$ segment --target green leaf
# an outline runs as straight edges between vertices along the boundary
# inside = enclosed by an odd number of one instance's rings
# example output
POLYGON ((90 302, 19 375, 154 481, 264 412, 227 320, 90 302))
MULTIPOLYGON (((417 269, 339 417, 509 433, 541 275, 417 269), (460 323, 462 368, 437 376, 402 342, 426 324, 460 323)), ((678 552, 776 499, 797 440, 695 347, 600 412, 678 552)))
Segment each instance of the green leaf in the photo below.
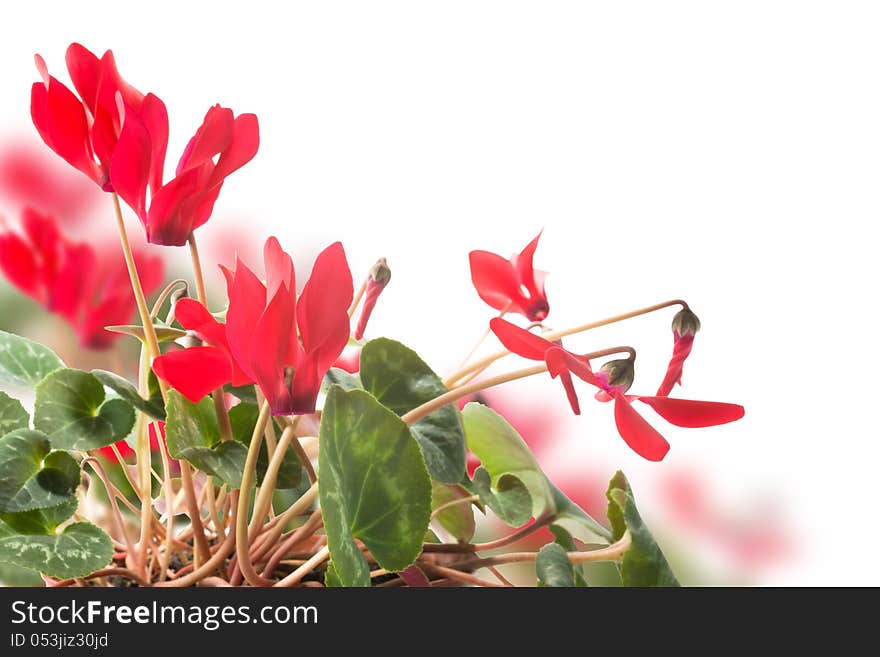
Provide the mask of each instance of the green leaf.
POLYGON ((475 472, 472 487, 503 521, 513 526, 520 526, 532 517, 544 519, 566 527, 571 533, 586 533, 606 539, 610 537, 609 532, 570 500, 549 481, 528 446, 504 418, 483 404, 469 403, 462 412, 468 447, 480 459, 482 466, 475 472))
POLYGON ((631 488, 623 473, 618 471, 610 482, 606 495, 609 501, 608 510, 608 517, 612 527, 612 537, 614 541, 619 541, 628 530, 632 541, 631 547, 624 553, 621 565, 621 578, 624 586, 635 587, 672 587, 680 586, 660 548, 644 523, 636 507, 631 488))
POLYGON ((112 372, 96 369, 90 372, 104 385, 112 389, 123 399, 134 407, 155 419, 165 421, 165 412, 163 400, 158 390, 147 400, 143 399, 134 385, 126 379, 112 372))
POLYGON ((575 583, 573 567, 566 553, 566 549, 557 543, 548 543, 539 550, 536 560, 536 568, 538 587, 574 587, 575 583))
POLYGON ((326 587, 342 587, 344 585, 340 579, 332 560, 328 561, 324 576, 324 583, 326 587))
POLYGON ((73 494, 80 481, 79 465, 70 455, 62 451, 52 452, 49 438, 41 432, 20 428, 0 438, 0 512, 15 513, 57 506, 67 501, 73 494))
POLYGON ((39 573, 29 569, 11 565, 0 561, 0 586, 9 587, 41 587, 44 583, 39 573))
POLYGON ((130 432, 134 422, 134 413, 129 404, 118 398, 105 402, 104 385, 91 373, 74 369, 60 369, 51 373, 35 387, 34 427, 47 434, 55 448, 86 451, 108 445, 124 437, 130 432))
POLYGON ((233 395, 242 401, 248 401, 246 402, 256 403, 256 391, 254 385, 233 386, 228 384, 223 387, 224 391, 233 395))
POLYGON ((0 437, 17 429, 27 429, 29 426, 29 415, 19 401, 0 391, 0 437))
MULTIPOLYGON (((573 552, 578 550, 570 533, 562 527, 558 525, 552 525, 548 528, 555 538, 555 543, 559 545, 567 552, 573 552)), ((579 587, 587 587, 588 585, 584 577, 583 570, 583 566, 579 565, 572 565, 574 582, 574 586, 579 587)))
POLYGON ((556 511, 553 523, 564 529, 578 539, 584 542, 590 542, 598 536, 607 540, 612 536, 609 530, 598 522, 571 500, 550 481, 550 487, 553 494, 556 511))
POLYGON ((32 388, 51 372, 65 365, 55 353, 45 346, 14 334, 0 331, 0 382, 20 387, 32 388))
MULTIPOLYGON (((254 403, 242 402, 228 410, 233 437, 247 448, 253 436, 253 431, 259 415, 259 407, 254 403)), ((295 489, 299 487, 302 481, 303 468, 296 454, 292 449, 288 449, 281 463, 278 473, 275 486, 278 489, 295 489)), ((261 449, 258 455, 256 470, 258 484, 262 481, 268 467, 269 457, 266 449, 261 449)))
POLYGON ((338 385, 346 390, 364 389, 359 375, 350 373, 340 368, 331 367, 326 374, 322 383, 322 387, 327 391, 333 384, 338 385))
POLYGON ((38 571, 52 577, 61 578, 81 577, 91 574, 109 563, 113 554, 113 545, 109 536, 93 524, 86 522, 78 522, 69 526, 59 535, 24 535, 16 533, 0 522, 0 560, 18 567, 38 571))
MULTIPOLYGON (((435 518, 435 522, 458 541, 467 543, 471 541, 475 532, 475 521, 472 503, 460 502, 441 511, 435 518)), ((432 512, 442 505, 455 501, 471 497, 471 493, 460 486, 454 486, 434 481, 432 489, 432 512)))
POLYGON ((512 526, 521 526, 528 522, 532 515, 533 498, 525 485, 515 476, 507 474, 500 475, 493 484, 491 475, 484 467, 480 466, 476 470, 471 484, 475 493, 479 495, 483 503, 490 507, 502 521, 512 526))
MULTIPOLYGON (((155 323, 154 326, 158 342, 163 342, 172 341, 187 335, 186 331, 162 324, 155 323)), ((105 330, 116 333, 124 334, 136 338, 142 342, 145 340, 143 326, 139 325, 117 325, 113 326, 106 326, 105 330)))
POLYGON ((324 407, 319 439, 319 492, 328 544, 338 579, 344 586, 366 586, 370 584, 369 567, 354 539, 362 540, 382 568, 398 572, 412 564, 421 551, 431 512, 431 482, 419 447, 406 425, 393 413, 364 391, 344 391, 340 386, 332 386, 324 407))
POLYGON ((56 528, 71 517, 78 507, 78 499, 72 495, 69 499, 54 507, 34 510, 17 513, 0 513, 0 521, 4 522, 18 534, 50 534, 55 532, 56 528))
POLYGON ((242 474, 247 454, 247 448, 241 443, 235 440, 222 443, 212 400, 206 397, 197 404, 192 403, 175 390, 169 390, 166 410, 167 416, 165 428, 167 445, 171 456, 178 459, 183 458, 197 468, 227 483, 234 488, 240 487, 242 474))
MULTIPOLYGON (((360 360, 360 377, 365 389, 386 407, 402 415, 448 391, 441 380, 415 352, 398 342, 385 338, 369 341, 362 349, 360 360)), ((461 482, 465 477, 466 452, 464 434, 458 409, 452 404, 443 407, 412 425, 412 431, 421 448, 429 473, 433 479, 452 484, 461 482)))

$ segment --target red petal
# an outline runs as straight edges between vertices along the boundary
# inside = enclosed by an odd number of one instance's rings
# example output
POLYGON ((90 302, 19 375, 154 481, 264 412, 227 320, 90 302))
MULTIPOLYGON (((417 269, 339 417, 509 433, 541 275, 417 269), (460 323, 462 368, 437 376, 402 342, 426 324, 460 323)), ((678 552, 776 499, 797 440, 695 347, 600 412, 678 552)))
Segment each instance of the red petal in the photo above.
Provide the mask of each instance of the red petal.
MULTIPOLYGON (((519 278, 519 282, 529 288, 534 288, 534 278, 533 257, 543 230, 522 250, 523 251, 512 259, 519 278)), ((529 290, 533 292, 537 291, 533 289, 529 290)))
POLYGON ((617 393, 615 397, 614 413, 616 425, 620 435, 631 449, 644 458, 651 461, 661 461, 669 450, 669 444, 646 420, 633 409, 628 399, 621 393, 617 393))
POLYGON ((184 328, 194 331, 199 338, 217 347, 227 348, 226 331, 224 325, 219 323, 199 301, 189 298, 181 298, 175 305, 175 318, 184 328))
POLYGON ((41 287, 38 266, 31 246, 24 241, 19 235, 10 232, 0 236, 0 268, 12 284, 39 302, 45 303, 46 299, 45 290, 41 287))
POLYGON ((560 379, 566 392, 568 400, 574 414, 576 415, 580 415, 579 401, 577 395, 570 373, 566 371, 560 373, 560 379))
POLYGON ((226 319, 226 335, 231 352, 236 362, 252 380, 255 378, 249 364, 250 346, 254 327, 262 315, 266 305, 266 289, 253 272, 238 258, 234 274, 223 268, 227 281, 227 292, 229 303, 226 319))
POLYGON ((498 310, 507 309, 514 312, 522 312, 523 295, 519 288, 519 282, 517 274, 511 262, 496 254, 487 251, 478 250, 470 252, 469 257, 472 282, 482 300, 492 307, 498 310))
POLYGON ((231 375, 231 368, 228 356, 221 350, 211 347, 193 347, 186 349, 170 352, 155 359, 153 363, 153 371, 192 402, 196 403, 214 390, 229 382, 231 375))
POLYGON ((119 195, 135 212, 146 226, 148 219, 146 204, 146 194, 150 176, 153 157, 151 136, 149 132, 139 116, 132 110, 128 110, 120 136, 115 145, 110 163, 110 180, 113 188, 119 195))
POLYGON ((744 408, 740 405, 728 403, 669 398, 664 396, 638 396, 634 398, 652 407, 658 414, 669 422, 677 426, 689 428, 696 428, 720 425, 735 421, 744 416, 744 408))
POLYGON ((493 318, 490 322, 490 327, 492 331, 506 348, 512 352, 525 358, 533 360, 544 360, 547 350, 557 345, 543 338, 500 318, 493 318))
POLYGON ((103 184, 103 173, 93 159, 91 150, 88 123, 83 105, 70 90, 54 78, 50 77, 47 85, 38 82, 32 86, 31 103, 31 113, 33 121, 45 143, 57 154, 74 167, 87 175, 99 184, 103 184))
POLYGON ((209 163, 213 164, 212 158, 226 149, 232 140, 233 133, 234 119, 232 110, 216 105, 208 110, 201 125, 188 143, 178 164, 176 175, 180 175, 183 171, 209 163))
POLYGON ((194 217, 185 211, 184 205, 199 193, 199 169, 191 169, 167 183, 153 193, 146 223, 148 242, 168 246, 181 246, 185 245, 194 227, 194 217))
POLYGON ((273 236, 267 239, 264 248, 264 260, 267 277, 267 298, 273 298, 278 290, 283 287, 289 293, 296 294, 295 270, 292 259, 281 247, 277 239, 273 236))
POLYGON ((656 394, 658 396, 667 396, 672 390, 676 383, 680 385, 683 368, 683 364, 689 355, 692 349, 694 338, 692 334, 680 336, 674 331, 674 343, 673 354, 667 368, 665 376, 656 394))
POLYGON ((573 354, 561 347, 553 345, 546 351, 545 358, 549 371, 554 378, 559 374, 563 372, 570 372, 574 374, 584 381, 604 390, 603 384, 593 372, 588 359, 573 354))
POLYGON ((309 279, 304 287, 296 309, 297 322, 305 351, 316 354, 318 370, 326 371, 339 355, 347 342, 350 330, 349 318, 347 312, 353 298, 353 285, 350 271, 342 244, 337 241, 320 253, 315 262, 309 279))
POLYGON ((290 393, 284 382, 284 367, 288 365, 297 367, 298 363, 287 361, 288 344, 289 336, 297 334, 294 322, 294 309, 291 297, 285 289, 279 289, 268 305, 257 323, 251 327, 251 338, 248 360, 248 364, 254 376, 274 410, 285 398, 289 398, 290 393))
POLYGON ((96 55, 78 43, 71 43, 66 52, 65 60, 70 77, 78 94, 89 111, 94 116, 96 108, 100 70, 100 61, 96 55))
POLYGON ((257 116, 253 114, 242 114, 235 119, 233 130, 232 141, 222 154, 218 161, 212 177, 212 183, 216 184, 251 160, 257 153, 259 146, 259 128, 257 116))
POLYGON ((162 187, 163 172, 167 147, 169 130, 167 110, 162 100, 152 94, 146 94, 140 112, 143 124, 149 133, 151 142, 151 157, 149 183, 153 195, 162 187))
POLYGON ((56 277, 50 282, 49 295, 49 310, 59 313, 75 325, 78 323, 81 308, 90 303, 95 293, 92 289, 97 268, 97 256, 90 245, 84 244, 65 244, 64 249, 64 261, 60 268, 56 277))

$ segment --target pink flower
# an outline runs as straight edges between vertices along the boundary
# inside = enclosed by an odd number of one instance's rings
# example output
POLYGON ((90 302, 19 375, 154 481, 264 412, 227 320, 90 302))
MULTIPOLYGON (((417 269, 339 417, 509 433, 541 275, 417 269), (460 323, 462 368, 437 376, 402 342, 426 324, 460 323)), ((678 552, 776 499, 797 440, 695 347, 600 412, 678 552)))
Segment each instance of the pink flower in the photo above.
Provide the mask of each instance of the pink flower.
POLYGON ((546 318, 549 312, 549 306, 544 289, 544 281, 547 273, 533 268, 533 257, 541 234, 539 233, 519 254, 507 259, 488 251, 476 250, 469 253, 472 281, 480 297, 490 306, 502 312, 512 312, 521 314, 531 321, 541 321, 546 318))

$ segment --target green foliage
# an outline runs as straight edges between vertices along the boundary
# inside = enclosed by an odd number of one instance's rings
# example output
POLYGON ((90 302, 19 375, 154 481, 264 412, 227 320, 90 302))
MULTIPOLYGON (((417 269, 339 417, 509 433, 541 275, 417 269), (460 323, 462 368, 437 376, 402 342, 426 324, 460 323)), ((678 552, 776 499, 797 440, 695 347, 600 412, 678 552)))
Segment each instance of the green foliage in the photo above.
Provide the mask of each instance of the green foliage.
MULTIPOLYGON (((460 502, 443 509, 434 520, 455 539, 461 542, 471 542, 475 532, 475 521, 472 503, 460 502)), ((434 481, 432 491, 432 512, 443 505, 470 497, 471 493, 460 486, 454 486, 434 481)))
POLYGON ((126 379, 112 372, 96 369, 91 372, 102 384, 112 389, 124 400, 137 409, 155 419, 162 421, 166 420, 164 404, 160 393, 157 388, 149 399, 143 399, 138 392, 136 387, 126 379))
POLYGON ((51 372, 65 366, 60 358, 47 347, 23 337, 10 333, 0 331, 0 384, 7 384, 19 387, 32 388, 51 372))
POLYGON ((354 539, 360 539, 369 549, 381 567, 393 571, 400 571, 412 564, 419 554, 431 514, 431 483, 418 444, 404 423, 368 393, 360 390, 346 391, 338 386, 332 386, 324 408, 319 440, 319 465, 320 499, 328 542, 337 581, 346 586, 366 586, 370 584, 369 567, 354 539))
POLYGON ((624 474, 618 471, 610 482, 606 495, 609 501, 608 510, 608 517, 612 527, 613 540, 619 541, 628 530, 633 543, 623 556, 620 570, 623 585, 637 587, 680 586, 671 570, 660 548, 644 523, 636 507, 631 488, 624 474))
POLYGON ((471 486, 486 504, 505 522, 513 526, 520 526, 533 517, 564 526, 569 532, 608 539, 609 532, 570 500, 549 481, 526 444, 510 424, 493 410, 479 403, 469 403, 462 412, 468 447, 481 461, 482 465, 475 473, 471 486))
POLYGON ((0 437, 17 429, 27 429, 29 426, 29 415, 19 401, 0 391, 0 437))
POLYGON ((227 483, 234 488, 240 487, 242 474, 248 450, 241 442, 235 441, 222 442, 212 400, 208 398, 203 399, 197 404, 192 403, 176 391, 172 390, 168 394, 168 399, 166 408, 167 418, 165 428, 167 445, 170 455, 175 458, 184 459, 197 468, 227 483))
POLYGON ((109 536, 93 524, 86 522, 80 522, 69 525, 61 534, 19 534, 4 523, 0 522, 0 561, 25 569, 41 572, 51 577, 62 578, 82 577, 90 574, 103 567, 111 560, 113 553, 113 545, 109 536))
MULTIPOLYGON (((364 388, 374 396, 379 402, 399 415, 403 415, 447 391, 441 380, 415 352, 398 342, 385 338, 369 341, 362 349, 360 360, 360 377, 364 388)), ((413 435, 418 442, 431 477, 436 480, 453 484, 461 482, 465 476, 466 454, 464 436, 458 409, 452 404, 441 408, 415 423, 411 427, 413 435)))
POLYGON ((80 481, 79 464, 65 451, 51 451, 50 439, 42 432, 26 429, 20 429, 0 437, 0 513, 17 513, 57 506, 69 500, 80 481))
POLYGON ((538 587, 575 587, 574 570, 564 547, 557 543, 548 543, 540 549, 535 561, 538 587))
POLYGON ((34 427, 48 435, 55 448, 84 451, 108 445, 126 436, 132 429, 135 419, 132 407, 120 398, 105 399, 104 385, 91 373, 73 369, 57 369, 47 376, 35 388, 34 427))

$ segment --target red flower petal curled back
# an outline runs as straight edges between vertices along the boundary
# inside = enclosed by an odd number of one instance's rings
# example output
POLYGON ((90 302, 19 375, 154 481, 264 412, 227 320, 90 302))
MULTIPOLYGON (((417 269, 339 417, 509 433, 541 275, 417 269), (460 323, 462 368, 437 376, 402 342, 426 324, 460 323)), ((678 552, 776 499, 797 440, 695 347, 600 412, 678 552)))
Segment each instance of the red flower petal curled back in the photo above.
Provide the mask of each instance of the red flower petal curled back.
POLYGON ((122 117, 117 100, 117 96, 134 111, 139 111, 143 100, 142 94, 124 81, 117 71, 112 52, 108 50, 100 59, 81 45, 74 43, 67 48, 66 64, 79 98, 67 87, 49 74, 44 60, 38 54, 34 58, 43 81, 33 84, 31 92, 31 114, 34 125, 45 143, 63 159, 97 183, 105 191, 114 191, 109 179, 110 162, 122 129, 122 117))
POLYGON ((521 252, 508 260, 494 253, 480 250, 472 251, 469 255, 472 281, 481 299, 493 308, 503 312, 512 312, 521 314, 531 321, 541 321, 546 318, 549 312, 549 306, 544 289, 545 272, 533 269, 533 258, 541 232, 521 252))
POLYGON ((230 380, 235 385, 257 383, 276 415, 313 413, 323 376, 337 360, 348 342, 350 328, 347 310, 353 298, 352 280, 342 245, 338 242, 325 249, 318 257, 300 298, 296 298, 295 270, 291 259, 273 236, 265 243, 264 258, 267 275, 265 284, 239 260, 233 272, 225 268, 229 301, 225 325, 217 323, 202 305, 192 300, 180 300, 175 311, 179 321, 203 340, 205 346, 168 353, 156 359, 152 369, 193 402, 230 380))
POLYGON ((684 363, 692 350, 694 337, 700 326, 700 322, 696 315, 688 308, 684 308, 673 317, 672 326, 674 340, 673 353, 664 378, 656 394, 660 396, 667 396, 672 390, 675 384, 681 385, 681 380, 684 363))
MULTIPOLYGON (((0 232, 0 269, 13 284, 48 310, 65 318, 75 330, 82 346, 92 349, 106 349, 121 336, 104 330, 104 326, 128 323, 136 309, 125 262, 116 248, 95 248, 89 244, 72 242, 61 234, 54 219, 30 209, 24 209, 22 221, 23 235, 8 229, 0 232)), ((147 255, 139 249, 134 249, 134 256, 146 295, 158 289, 164 275, 164 265, 160 258, 147 255)))
POLYGON ((193 231, 208 220, 225 178, 255 157, 259 145, 259 130, 257 118, 252 114, 243 114, 235 117, 232 110, 216 105, 208 110, 203 122, 187 145, 177 167, 175 177, 163 185, 162 175, 168 138, 168 123, 167 112, 161 100, 150 93, 138 110, 125 105, 125 122, 110 166, 110 179, 119 195, 137 214, 146 229, 148 242, 172 246, 183 246, 193 231))
POLYGON ((573 375, 598 388, 597 398, 601 401, 614 401, 614 414, 616 426, 620 435, 630 448, 647 460, 658 461, 664 458, 669 449, 669 443, 632 406, 632 401, 640 401, 650 406, 662 417, 676 426, 692 428, 714 426, 738 420, 744 415, 744 407, 734 404, 669 398, 664 396, 649 396, 625 395, 628 385, 614 385, 606 371, 594 372, 587 358, 571 353, 560 346, 500 318, 496 318, 490 321, 490 327, 505 347, 514 353, 532 360, 545 360, 552 378, 560 377, 574 412, 579 414, 579 404, 570 377, 573 375))

